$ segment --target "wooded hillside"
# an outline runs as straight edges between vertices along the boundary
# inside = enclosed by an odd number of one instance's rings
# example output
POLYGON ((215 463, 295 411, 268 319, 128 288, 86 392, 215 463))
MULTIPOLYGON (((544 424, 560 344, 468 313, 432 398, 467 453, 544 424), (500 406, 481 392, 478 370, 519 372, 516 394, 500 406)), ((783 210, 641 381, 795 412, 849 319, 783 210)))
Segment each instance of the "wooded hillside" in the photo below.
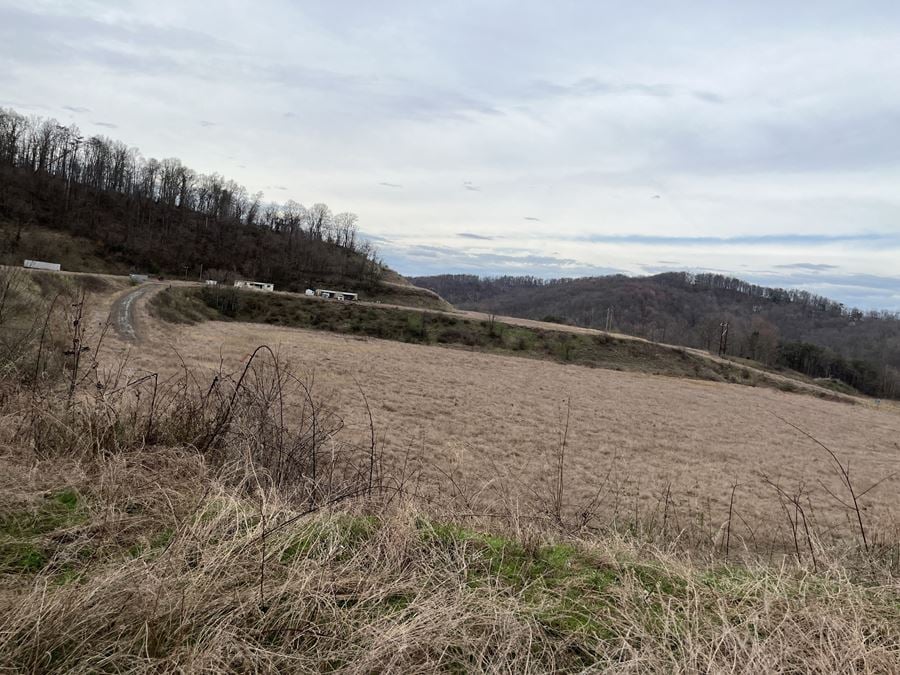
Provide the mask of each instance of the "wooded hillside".
POLYGON ((375 285, 384 271, 371 244, 357 235, 357 215, 350 213, 333 214, 327 205, 318 202, 307 208, 291 200, 283 204, 265 203, 262 193, 250 194, 246 188, 215 173, 207 175, 198 173, 174 158, 160 160, 143 157, 136 148, 101 136, 83 137, 76 126, 62 126, 52 119, 29 118, 0 107, 0 251, 4 261, 20 264, 34 233, 48 229, 63 232, 90 243, 93 257, 109 267, 92 271, 127 270, 198 278, 203 268, 204 276, 223 279, 248 278, 267 280, 284 289, 300 289, 312 284, 349 279, 357 285, 375 285))

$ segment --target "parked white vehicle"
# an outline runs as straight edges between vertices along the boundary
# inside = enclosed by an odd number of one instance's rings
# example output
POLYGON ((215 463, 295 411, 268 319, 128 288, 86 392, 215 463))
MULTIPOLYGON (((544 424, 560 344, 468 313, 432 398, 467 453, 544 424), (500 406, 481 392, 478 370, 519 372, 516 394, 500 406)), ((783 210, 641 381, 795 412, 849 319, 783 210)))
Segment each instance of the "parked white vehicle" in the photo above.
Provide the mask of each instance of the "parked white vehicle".
POLYGON ((26 259, 23 264, 24 268, 54 271, 61 271, 61 265, 58 263, 53 263, 26 259))

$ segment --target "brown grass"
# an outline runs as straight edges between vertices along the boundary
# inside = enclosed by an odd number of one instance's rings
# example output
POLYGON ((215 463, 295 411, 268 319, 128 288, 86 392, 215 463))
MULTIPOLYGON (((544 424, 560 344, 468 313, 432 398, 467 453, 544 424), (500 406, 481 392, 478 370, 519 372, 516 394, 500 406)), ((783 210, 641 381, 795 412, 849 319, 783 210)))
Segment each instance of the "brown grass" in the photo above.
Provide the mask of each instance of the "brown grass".
POLYGON ((897 667, 900 637, 895 588, 879 585, 859 588, 838 567, 815 574, 796 569, 756 566, 733 568, 700 564, 617 537, 568 539, 563 544, 520 522, 518 530, 489 535, 434 522, 409 505, 386 508, 373 501, 336 512, 322 512, 276 529, 296 516, 296 506, 271 490, 237 494, 227 467, 217 475, 189 453, 152 450, 88 462, 53 460, 27 468, 6 461, 0 491, 23 513, 35 512, 62 485, 77 497, 68 519, 45 527, 38 535, 51 556, 37 574, 5 576, 0 602, 0 669, 41 672, 128 671, 140 672, 381 671, 549 672, 617 669, 626 672, 888 672, 897 667))
POLYGON ((274 530, 296 514, 296 506, 270 491, 236 495, 227 471, 217 476, 190 454, 146 450, 92 463, 56 461, 3 473, 2 493, 23 500, 19 511, 39 508, 49 491, 64 485, 78 498, 70 520, 40 533, 52 556, 37 574, 6 577, 0 600, 0 669, 40 672, 128 671, 137 672, 434 672, 572 672, 614 669, 626 672, 886 672, 897 668, 900 637, 895 587, 876 585, 861 589, 836 568, 815 575, 802 570, 756 566, 741 569, 699 564, 619 538, 575 538, 553 544, 534 528, 489 535, 437 524, 407 505, 385 509, 376 503, 312 516, 274 530))
POLYGON ((48 360, 47 376, 36 382, 5 368, 0 403, 0 670, 15 672, 395 672, 892 672, 900 668, 899 540, 891 528, 895 480, 879 468, 890 466, 891 452, 874 449, 897 430, 897 411, 843 405, 773 391, 582 368, 476 353, 247 325, 164 326, 143 318, 147 341, 129 346, 95 330, 53 320, 60 346, 78 335, 86 355, 76 371, 73 356, 48 360), (866 523, 866 545, 855 532, 854 517, 866 523), (857 497, 862 510, 834 506, 857 497))
POLYGON ((579 367, 471 352, 251 324, 209 323, 182 328, 149 321, 148 340, 131 352, 131 368, 152 371, 183 361, 211 370, 221 362, 240 363, 258 343, 269 344, 298 369, 314 374, 318 388, 344 416, 355 443, 366 444, 370 429, 361 409, 360 387, 372 403, 376 426, 384 435, 384 457, 388 467, 420 466, 422 482, 441 495, 466 498, 474 508, 485 510, 544 498, 566 407, 572 407, 565 472, 568 501, 573 509, 598 497, 606 514, 671 509, 671 527, 684 526, 688 520, 702 519, 711 541, 724 537, 732 486, 737 482, 732 518, 737 541, 752 541, 759 547, 794 539, 777 487, 810 500, 817 530, 828 541, 858 536, 855 517, 842 502, 849 499, 838 472, 825 451, 775 415, 811 432, 848 463, 858 491, 885 480, 864 497, 864 515, 876 538, 895 540, 900 488, 895 458, 900 445, 900 417, 894 407, 850 406, 777 391, 579 367))

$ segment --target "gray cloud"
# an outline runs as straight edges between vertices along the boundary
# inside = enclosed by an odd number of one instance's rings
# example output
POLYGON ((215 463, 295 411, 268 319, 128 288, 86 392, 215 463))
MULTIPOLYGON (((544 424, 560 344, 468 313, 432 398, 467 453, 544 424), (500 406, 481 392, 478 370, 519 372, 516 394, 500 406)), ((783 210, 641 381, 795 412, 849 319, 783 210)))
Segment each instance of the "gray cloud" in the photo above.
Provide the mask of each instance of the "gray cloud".
POLYGON ((854 243, 875 246, 900 246, 900 233, 861 233, 857 234, 782 234, 760 235, 712 236, 678 236, 623 234, 597 234, 575 236, 574 240, 596 243, 623 243, 639 245, 686 247, 716 245, 732 246, 749 245, 776 245, 780 246, 823 245, 838 243, 854 243))
POLYGON ((88 113, 92 111, 89 108, 80 106, 74 106, 66 105, 62 107, 63 109, 77 114, 88 113))
POLYGON ((473 252, 466 249, 447 246, 417 245, 406 246, 386 242, 380 247, 387 262, 395 269, 408 276, 450 273, 476 273, 484 275, 529 274, 546 278, 554 277, 599 275, 620 273, 624 270, 605 266, 588 264, 571 258, 528 252, 518 254, 483 252, 473 252))
POLYGON ((474 117, 504 115, 500 108, 481 99, 462 92, 396 77, 384 76, 374 79, 370 77, 321 68, 314 68, 294 63, 274 63, 245 66, 244 74, 249 78, 266 81, 300 94, 312 92, 326 92, 332 97, 338 95, 351 103, 340 111, 342 115, 351 116, 358 114, 369 117, 376 111, 396 117, 428 121, 439 119, 449 119, 459 121, 470 121, 474 117))
POLYGON ((178 69, 189 72, 205 62, 194 59, 181 60, 176 56, 203 53, 227 52, 228 45, 213 37, 198 31, 170 26, 163 27, 150 22, 137 20, 110 22, 72 13, 41 12, 9 7, 0 7, 0 37, 5 39, 8 51, 18 54, 33 63, 54 64, 93 63, 107 69, 145 74, 170 74, 178 69), (144 52, 136 51, 134 47, 144 47, 144 52))
POLYGON ((790 269, 814 271, 823 271, 839 269, 839 267, 831 264, 813 263, 793 263, 791 264, 782 264, 773 266, 777 269, 790 269))
POLYGON ((628 82, 605 81, 594 77, 586 77, 570 83, 557 83, 541 80, 533 82, 526 90, 526 94, 534 98, 567 96, 576 97, 591 97, 636 95, 660 99, 668 99, 678 96, 691 97, 706 103, 724 103, 726 98, 715 92, 685 88, 677 85, 660 83, 628 82))
POLYGON ((388 182, 379 182, 379 185, 386 187, 393 188, 401 188, 404 187, 400 184, 388 182))
POLYGON ((490 241, 496 238, 491 236, 487 236, 471 233, 463 232, 461 233, 457 233, 457 237, 468 239, 481 240, 490 241))
POLYGON ((367 232, 360 231, 360 236, 377 244, 392 244, 393 240, 389 238, 367 232))
POLYGON ((698 90, 694 90, 690 92, 693 97, 697 99, 708 103, 719 104, 726 102, 726 98, 719 94, 713 92, 698 90))
POLYGON ((100 121, 93 121, 92 124, 102 127, 110 129, 117 129, 118 125, 110 122, 100 121))

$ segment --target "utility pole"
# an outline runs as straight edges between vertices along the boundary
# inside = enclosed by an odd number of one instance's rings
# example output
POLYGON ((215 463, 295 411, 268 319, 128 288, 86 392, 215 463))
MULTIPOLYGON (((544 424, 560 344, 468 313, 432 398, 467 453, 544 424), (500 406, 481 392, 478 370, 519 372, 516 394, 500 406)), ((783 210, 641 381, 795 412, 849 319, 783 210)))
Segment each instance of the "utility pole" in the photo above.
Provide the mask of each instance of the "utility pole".
POLYGON ((611 328, 612 314, 612 307, 608 307, 607 312, 605 328, 606 332, 609 332, 611 328))

